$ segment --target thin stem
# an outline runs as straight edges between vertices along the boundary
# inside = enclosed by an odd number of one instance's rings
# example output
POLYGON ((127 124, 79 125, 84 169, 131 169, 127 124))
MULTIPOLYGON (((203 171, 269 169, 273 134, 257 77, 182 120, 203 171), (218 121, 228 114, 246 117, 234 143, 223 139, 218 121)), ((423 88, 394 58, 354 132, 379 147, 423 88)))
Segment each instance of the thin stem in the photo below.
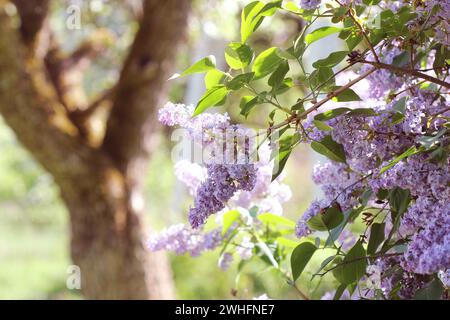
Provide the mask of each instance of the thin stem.
POLYGON ((370 64, 377 68, 382 69, 386 69, 396 73, 405 74, 411 75, 440 85, 447 88, 448 89, 450 89, 450 83, 444 81, 439 79, 420 72, 419 71, 402 68, 380 62, 375 62, 371 61, 363 60, 362 63, 365 63, 370 64))
MULTIPOLYGON (((357 20, 354 16, 351 8, 349 8, 348 13, 349 17, 350 17, 361 32, 366 42, 374 57, 376 62, 380 62, 379 58, 364 28, 357 20)), ((340 6, 344 6, 337 0, 336 1, 340 6)))
POLYGON ((387 257, 389 257, 401 255, 404 253, 392 253, 390 254, 381 254, 369 256, 360 257, 346 261, 344 261, 325 271, 324 273, 318 274, 316 275, 322 276, 326 275, 329 272, 341 266, 355 262, 360 260, 369 259, 373 259, 387 257))
POLYGON ((278 124, 274 125, 269 128, 272 131, 283 127, 289 124, 294 121, 297 121, 306 117, 307 115, 316 110, 324 104, 329 101, 355 84, 368 76, 372 73, 378 69, 375 67, 370 69, 358 77, 351 81, 345 85, 334 91, 329 93, 325 98, 314 104, 314 105, 303 112, 297 115, 293 115, 289 116, 286 120, 278 124))
POLYGON ((324 104, 348 89, 355 84, 368 76, 372 73, 377 70, 377 67, 375 67, 370 69, 358 77, 351 81, 345 85, 332 92, 331 92, 323 99, 316 103, 311 107, 306 110, 300 114, 296 116, 297 119, 301 119, 305 117, 310 113, 316 110, 324 104))
POLYGON ((413 85, 409 86, 402 90, 398 92, 394 93, 389 96, 391 100, 395 99, 397 96, 409 90, 414 88, 419 85, 420 85, 427 81, 426 80, 422 80, 424 81, 421 81, 413 85))

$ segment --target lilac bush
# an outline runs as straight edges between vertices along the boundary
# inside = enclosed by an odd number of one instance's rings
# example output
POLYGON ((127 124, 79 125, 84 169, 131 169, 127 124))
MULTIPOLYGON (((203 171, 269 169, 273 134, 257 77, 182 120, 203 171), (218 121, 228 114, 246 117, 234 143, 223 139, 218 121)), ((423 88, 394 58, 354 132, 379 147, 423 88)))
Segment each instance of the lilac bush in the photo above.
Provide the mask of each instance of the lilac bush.
POLYGON ((176 174, 187 186, 194 199, 187 215, 188 225, 173 226, 152 237, 148 244, 151 250, 169 250, 179 254, 187 252, 194 256, 221 246, 219 265, 225 271, 235 258, 248 262, 259 258, 275 269, 305 298, 314 293, 302 292, 303 282, 325 277, 335 285, 335 290, 327 292, 321 299, 448 299, 450 263, 450 142, 449 25, 450 1, 343 1, 301 1, 252 2, 245 7, 241 23, 241 42, 233 42, 227 48, 225 56, 230 68, 228 72, 217 69, 211 56, 200 60, 181 74, 205 73, 206 93, 195 107, 169 103, 160 110, 159 119, 165 125, 184 128, 190 138, 205 151, 207 162, 200 164, 182 160, 175 165, 176 174), (283 168, 291 153, 301 143, 309 144, 311 149, 328 159, 315 166, 312 177, 323 193, 294 221, 282 216, 282 204, 290 199, 291 191, 283 182, 283 168), (287 47, 267 49, 255 56, 248 39, 261 22, 278 12, 305 20, 304 28, 287 47), (272 106, 266 131, 256 133, 242 124, 232 124, 229 115, 204 111, 212 107, 224 104, 228 95, 241 95, 240 114, 245 117, 259 105, 272 106), (312 63, 313 71, 306 71, 303 61, 310 45, 336 33, 346 47, 312 63), (298 95, 294 102, 280 104, 278 97, 288 91, 298 95), (308 261, 324 256, 321 252, 331 253, 314 271, 308 261), (332 26, 315 28, 316 20, 331 18, 332 26), (265 138, 258 142, 255 136, 265 138))

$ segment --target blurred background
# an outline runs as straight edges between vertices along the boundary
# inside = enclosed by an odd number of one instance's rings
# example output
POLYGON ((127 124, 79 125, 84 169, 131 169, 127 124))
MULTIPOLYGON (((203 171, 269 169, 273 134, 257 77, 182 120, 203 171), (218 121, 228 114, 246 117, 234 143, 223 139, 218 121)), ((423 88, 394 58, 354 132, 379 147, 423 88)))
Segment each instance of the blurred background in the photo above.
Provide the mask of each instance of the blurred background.
MULTIPOLYGON (((77 290, 66 289, 67 267, 72 264, 69 249, 70 233, 68 212, 59 196, 59 192, 50 175, 43 170, 17 140, 13 132, 0 117, 0 299, 82 299, 77 290)), ((51 2, 50 23, 57 36, 64 51, 70 52, 88 38, 98 37, 104 41, 101 53, 96 56, 84 74, 83 86, 89 98, 93 98, 99 92, 111 86, 118 78, 121 66, 138 27, 135 17, 141 5, 139 0, 118 1, 110 0, 63 0, 51 2), (71 30, 67 28, 68 8, 73 5, 81 8, 81 28, 71 30)), ((233 299, 232 291, 237 289, 241 298, 251 298, 267 292, 272 299, 297 299, 296 293, 275 274, 257 261, 247 266, 237 281, 236 265, 224 273, 217 266, 218 252, 211 252, 197 258, 170 255, 170 261, 175 279, 176 297, 182 299, 233 299)), ((226 70, 223 54, 227 42, 239 40, 240 12, 247 0, 194 0, 186 38, 177 53, 176 71, 182 70, 200 58, 212 54, 216 56, 218 67, 226 70)), ((169 131, 163 128, 157 135, 158 146, 152 156, 145 181, 146 225, 152 220, 152 230, 159 230, 171 224, 185 222, 187 210, 192 200, 184 187, 174 176, 170 153, 172 145, 169 131)), ((319 192, 310 180, 312 168, 318 157, 312 153, 308 147, 300 146, 289 160, 285 182, 293 189, 293 197, 284 208, 284 215, 296 219, 300 216, 313 198, 319 196, 319 192)), ((272 46, 287 46, 302 27, 302 21, 293 16, 277 14, 263 23, 251 40, 253 46, 257 52, 272 46)), ((196 102, 204 91, 202 74, 169 82, 170 92, 168 100, 187 104, 196 102)), ((339 45, 337 39, 330 37, 326 44, 314 47, 309 51, 315 60, 325 57, 339 45)), ((247 122, 250 126, 264 127, 269 109, 262 108, 250 116, 247 122)), ((227 101, 226 105, 217 110, 230 112, 233 121, 245 121, 238 114, 239 97, 227 101)), ((289 90, 289 96, 282 97, 288 101, 295 101, 302 93, 289 90)), ((315 293, 315 298, 320 297, 322 291, 315 293)))

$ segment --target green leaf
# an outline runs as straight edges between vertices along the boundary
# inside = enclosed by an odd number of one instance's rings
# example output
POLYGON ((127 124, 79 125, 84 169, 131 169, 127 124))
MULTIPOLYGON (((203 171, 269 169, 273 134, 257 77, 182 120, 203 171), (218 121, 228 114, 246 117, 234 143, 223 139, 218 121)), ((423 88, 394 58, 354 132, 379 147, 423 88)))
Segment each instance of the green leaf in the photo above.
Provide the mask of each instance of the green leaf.
POLYGON ((265 224, 283 225, 286 226, 294 228, 295 226, 295 222, 287 218, 277 215, 270 213, 263 213, 259 215, 258 214, 258 219, 265 224))
POLYGON ((290 89, 294 84, 292 78, 285 78, 280 84, 272 89, 271 94, 275 96, 276 95, 280 95, 290 89))
POLYGON ((291 269, 294 283, 299 277, 303 271, 313 255, 317 249, 315 245, 309 242, 303 242, 296 247, 293 251, 291 257, 291 269))
POLYGON ((389 162, 388 164, 381 169, 379 175, 383 174, 385 172, 402 160, 420 152, 421 151, 420 147, 418 150, 414 145, 397 157, 389 162))
POLYGON ((272 181, 276 179, 281 173, 289 157, 294 146, 299 142, 300 138, 300 134, 297 133, 283 138, 279 141, 280 146, 279 150, 275 149, 273 154, 275 154, 273 171, 272 176, 272 181))
POLYGON ((361 101, 361 99, 352 89, 348 88, 347 89, 337 95, 336 97, 332 98, 333 101, 340 102, 359 101, 361 101))
POLYGON ((329 158, 334 161, 339 162, 346 162, 345 152, 343 146, 334 141, 330 135, 328 135, 323 138, 323 140, 319 142, 314 140, 311 144, 311 148, 315 151, 329 158))
POLYGON ((210 54, 210 56, 204 58, 198 61, 191 66, 180 74, 175 74, 170 78, 168 79, 170 80, 192 74, 197 73, 202 73, 215 69, 216 65, 216 61, 214 56, 210 54))
POLYGON ((393 58, 392 65, 399 67, 404 67, 409 64, 410 58, 410 53, 407 51, 403 51, 403 52, 393 58))
POLYGON ((366 253, 364 247, 359 240, 347 254, 341 263, 333 270, 333 274, 338 281, 342 284, 348 285, 357 281, 365 274, 367 265, 367 260, 365 259, 366 253))
POLYGON ((287 61, 283 60, 278 66, 277 68, 268 79, 268 85, 272 87, 274 91, 275 90, 283 84, 283 82, 284 78, 289 70, 289 65, 287 61))
POLYGON ((305 50, 306 50, 305 35, 304 33, 301 33, 296 39, 294 42, 293 51, 294 56, 298 58, 299 58, 303 55, 305 50))
POLYGON ((227 96, 228 92, 227 88, 223 85, 219 85, 208 90, 203 96, 198 103, 194 112, 193 116, 199 115, 200 114, 204 111, 210 107, 217 105, 227 96))
POLYGON ((402 122, 405 118, 405 117, 402 113, 398 112, 395 112, 391 119, 390 127, 391 126, 393 126, 397 124, 402 122))
POLYGON ((335 241, 337 240, 344 229, 349 222, 350 221, 354 221, 359 214, 360 214, 364 207, 360 207, 350 210, 349 210, 344 213, 343 212, 344 217, 342 222, 338 226, 331 230, 330 229, 329 235, 326 240, 325 243, 325 247, 332 247, 335 241))
POLYGON ((364 116, 368 117, 373 116, 377 116, 378 114, 371 108, 356 108, 349 112, 346 116, 364 116))
POLYGON ((306 44, 310 44, 314 42, 330 35, 333 34, 340 32, 343 29, 341 28, 330 26, 326 26, 317 29, 307 35, 306 34, 305 40, 306 44))
POLYGON ((446 128, 442 128, 437 134, 433 136, 423 136, 418 139, 419 142, 427 151, 440 141, 440 138, 449 130, 446 128))
POLYGON ((324 122, 317 120, 313 120, 314 125, 320 130, 323 131, 331 131, 334 129, 328 125, 324 122))
POLYGON ((265 16, 258 16, 258 14, 265 5, 262 1, 254 1, 245 6, 242 12, 241 17, 241 43, 245 43, 250 35, 257 29, 262 22, 265 16))
POLYGON ((259 101, 258 97, 254 96, 243 96, 240 102, 240 106, 241 112, 239 113, 245 117, 247 117, 252 108, 258 104, 260 102, 259 101))
POLYGON ((278 237, 277 239, 276 237, 276 241, 279 245, 290 248, 295 248, 299 243, 296 241, 286 238, 282 237, 278 237))
POLYGON ((437 76, 441 76, 442 74, 442 67, 444 67, 450 64, 449 60, 450 58, 450 49, 448 49, 448 47, 442 45, 436 46, 435 57, 433 64, 433 67, 435 72, 437 76))
POLYGON ((245 85, 249 83, 253 78, 255 73, 251 72, 250 73, 246 73, 240 74, 235 77, 232 79, 227 83, 226 82, 226 87, 231 90, 237 90, 241 88, 245 85))
POLYGON ((272 177, 272 181, 276 179, 282 172, 284 168, 291 153, 291 150, 286 150, 288 151, 280 151, 275 159, 274 169, 273 170, 272 177))
POLYGON ((396 111, 402 114, 404 114, 406 109, 406 97, 403 97, 396 101, 392 108, 396 111))
POLYGON ((231 210, 225 213, 224 213, 223 217, 222 232, 222 236, 224 236, 228 231, 235 221, 239 218, 240 214, 238 210, 231 210))
POLYGON ((233 69, 240 69, 244 68, 249 65, 253 57, 253 51, 248 45, 237 42, 232 42, 225 48, 225 59, 228 65, 233 69))
POLYGON ((323 85, 322 88, 327 89, 325 88, 334 87, 335 83, 334 73, 332 69, 328 67, 319 67, 318 69, 314 70, 311 74, 309 78, 310 83, 312 87, 317 87, 323 85))
POLYGON ((359 45, 363 39, 363 36, 359 34, 353 33, 346 39, 346 43, 349 50, 352 51, 355 47, 359 45))
POLYGON ((277 54, 282 58, 288 60, 296 60, 297 58, 297 56, 295 54, 294 48, 292 45, 290 48, 286 49, 279 49, 277 54))
POLYGON ((314 119, 317 120, 322 121, 326 121, 334 118, 339 116, 352 110, 352 109, 344 107, 340 107, 340 108, 331 109, 324 112, 315 116, 314 119))
POLYGON ((301 12, 301 10, 294 1, 287 1, 289 2, 285 2, 283 6, 284 8, 285 9, 293 13, 297 14, 301 12))
POLYGON ((325 231, 330 230, 338 226, 343 221, 344 217, 343 213, 337 208, 331 205, 325 212, 320 212, 313 217, 309 220, 308 220, 307 224, 311 229, 319 231, 325 231))
POLYGON ((389 204, 392 212, 395 212, 395 215, 402 215, 407 209, 411 200, 411 197, 409 189, 404 189, 397 187, 393 189, 392 189, 389 194, 389 204))
POLYGON ((265 5, 258 13, 254 19, 258 17, 259 16, 271 16, 275 13, 278 8, 281 8, 282 2, 281 0, 276 0, 278 1, 273 1, 266 4, 265 5))
POLYGON ((371 227, 370 237, 369 240, 367 248, 367 254, 371 255, 376 253, 376 251, 380 244, 384 241, 385 237, 385 223, 373 223, 371 227))
POLYGON ((206 73, 204 81, 205 81, 205 85, 206 89, 210 89, 215 86, 220 85, 222 81, 225 77, 225 74, 221 71, 216 69, 212 69, 214 70, 211 70, 206 73))
POLYGON ((333 67, 340 63, 347 55, 349 51, 339 51, 331 53, 327 58, 326 58, 318 60, 311 65, 315 68, 324 67, 333 67))
POLYGON ((276 47, 272 47, 264 51, 257 56, 252 66, 252 70, 255 74, 255 80, 263 77, 273 72, 283 60, 282 58, 278 56, 276 47))
POLYGON ((429 283, 424 287, 418 290, 415 295, 414 299, 417 300, 440 300, 444 291, 444 288, 440 280, 435 279, 429 283))
POLYGON ((335 259, 336 255, 333 255, 326 258, 326 259, 322 261, 318 270, 313 274, 311 279, 312 279, 318 275, 325 267, 335 259))
POLYGON ((256 245, 264 254, 269 260, 273 267, 274 267, 278 269, 279 265, 277 261, 275 259, 272 252, 268 246, 267 245, 267 244, 261 241, 259 241, 256 245))
POLYGON ((347 286, 343 284, 342 284, 336 289, 335 296, 334 294, 333 300, 339 300, 344 292, 347 286))
POLYGON ((367 188, 362 194, 359 199, 359 202, 364 206, 366 206, 368 202, 372 197, 373 196, 373 192, 371 188, 367 188))
POLYGON ((380 2, 382 1, 380 0, 363 0, 363 3, 367 5, 376 5, 380 2))

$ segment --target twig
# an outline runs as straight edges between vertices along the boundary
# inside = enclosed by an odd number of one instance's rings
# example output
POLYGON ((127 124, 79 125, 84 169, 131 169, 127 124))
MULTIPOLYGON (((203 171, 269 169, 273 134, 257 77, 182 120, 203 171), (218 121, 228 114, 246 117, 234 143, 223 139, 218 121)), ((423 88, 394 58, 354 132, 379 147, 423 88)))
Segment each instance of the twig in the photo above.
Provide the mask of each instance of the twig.
POLYGON ((324 104, 329 101, 355 84, 368 76, 372 73, 378 69, 375 67, 370 69, 363 74, 336 90, 330 93, 323 99, 316 103, 312 106, 303 112, 297 115, 293 115, 289 116, 286 120, 278 124, 274 125, 269 128, 272 131, 278 129, 287 125, 294 121, 297 121, 306 117, 310 113, 316 110, 324 104))
POLYGON ((327 97, 314 104, 314 105, 306 110, 300 114, 296 116, 297 119, 301 119, 305 117, 310 113, 316 110, 321 106, 349 88, 358 82, 362 80, 378 69, 379 68, 375 67, 370 69, 358 77, 351 81, 345 85, 332 92, 327 95, 327 97))
POLYGON ((382 69, 386 69, 396 73, 412 75, 417 77, 440 85, 447 88, 448 89, 450 89, 450 83, 444 81, 439 79, 420 72, 416 70, 412 70, 394 66, 389 64, 387 64, 380 62, 376 62, 364 60, 363 59, 362 63, 365 63, 370 64, 377 68, 382 69))
MULTIPOLYGON (((379 58, 369 38, 368 37, 366 32, 364 28, 357 20, 354 16, 351 8, 349 8, 348 13, 349 17, 350 17, 361 32, 366 42, 374 57, 376 61, 376 62, 380 62, 379 58)), ((344 6, 337 0, 336 1, 340 6, 344 6)))
POLYGON ((316 275, 323 276, 327 274, 329 272, 341 266, 355 262, 360 260, 369 259, 373 259, 387 257, 402 255, 404 253, 392 253, 390 254, 383 254, 368 256, 360 257, 346 261, 344 261, 327 270, 323 273, 316 274, 316 275))

